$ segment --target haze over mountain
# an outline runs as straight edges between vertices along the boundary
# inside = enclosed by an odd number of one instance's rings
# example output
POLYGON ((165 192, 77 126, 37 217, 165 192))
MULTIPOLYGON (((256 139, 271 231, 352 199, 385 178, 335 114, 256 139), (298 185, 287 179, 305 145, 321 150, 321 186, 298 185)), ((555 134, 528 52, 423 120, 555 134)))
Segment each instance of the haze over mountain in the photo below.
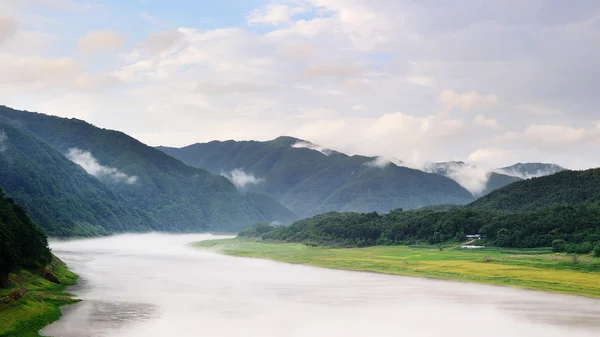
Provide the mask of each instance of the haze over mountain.
POLYGON ((429 173, 397 165, 388 160, 376 157, 352 156, 317 146, 309 142, 291 137, 280 137, 271 141, 262 142, 254 141, 216 141, 179 148, 159 147, 159 149, 189 165, 227 176, 242 190, 265 193, 275 198, 301 216, 312 215, 329 211, 340 211, 385 212, 397 208, 416 208, 424 206, 443 204, 464 204, 473 200, 473 196, 456 182, 441 175, 429 173))
POLYGON ((228 179, 185 164, 120 132, 98 128, 81 120, 61 118, 0 107, 0 119, 3 139, 0 159, 3 163, 0 184, 12 196, 30 210, 37 223, 56 235, 113 231, 163 230, 172 231, 234 230, 258 221, 287 221, 294 216, 292 212, 269 197, 252 193, 240 193, 228 179))
POLYGON ((448 177, 456 181, 472 193, 476 198, 487 194, 497 189, 519 180, 521 180, 521 178, 499 173, 489 171, 479 167, 460 161, 454 161, 450 162, 442 162, 429 164, 424 167, 424 171, 440 174, 448 177))
POLYGON ((555 164, 539 163, 517 163, 517 164, 510 166, 498 169, 497 172, 512 176, 518 177, 523 179, 527 179, 537 177, 545 176, 560 172, 567 169, 555 164))

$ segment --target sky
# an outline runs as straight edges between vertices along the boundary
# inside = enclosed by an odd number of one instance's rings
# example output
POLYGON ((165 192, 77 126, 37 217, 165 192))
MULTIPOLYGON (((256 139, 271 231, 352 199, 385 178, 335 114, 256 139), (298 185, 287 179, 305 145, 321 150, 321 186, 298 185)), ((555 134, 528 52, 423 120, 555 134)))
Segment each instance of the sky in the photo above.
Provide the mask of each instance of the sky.
POLYGON ((0 104, 15 108, 83 119, 99 127, 120 130, 150 145, 180 146, 214 140, 268 140, 287 134, 347 153, 396 158, 415 165, 429 161, 460 160, 491 168, 529 161, 553 162, 575 170, 600 166, 600 2, 595 0, 495 0, 425 1, 383 0, 213 0, 0 0, 0 104))

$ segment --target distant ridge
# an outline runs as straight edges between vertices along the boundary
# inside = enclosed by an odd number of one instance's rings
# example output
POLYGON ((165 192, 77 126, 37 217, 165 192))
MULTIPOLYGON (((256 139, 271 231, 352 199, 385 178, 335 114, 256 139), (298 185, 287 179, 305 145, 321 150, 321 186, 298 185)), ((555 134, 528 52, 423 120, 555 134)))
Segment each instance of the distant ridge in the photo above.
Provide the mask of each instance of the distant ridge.
POLYGON ((243 190, 264 193, 280 201, 300 216, 307 216, 330 211, 385 212, 400 207, 409 209, 441 204, 464 204, 473 200, 473 196, 456 182, 446 177, 396 165, 383 158, 360 156, 350 156, 312 143, 298 138, 283 136, 270 141, 232 141, 200 143, 181 148, 157 147, 162 151, 180 160, 189 165, 234 178, 232 172, 249 180, 258 182, 245 185, 243 190))
POLYGON ((556 164, 544 163, 517 163, 517 164, 510 166, 498 169, 497 172, 525 179, 550 175, 566 170, 566 169, 556 164))
POLYGON ((98 128, 82 120, 62 118, 36 113, 14 110, 0 105, 0 128, 5 129, 4 151, 0 152, 0 165, 8 171, 0 177, 0 184, 9 196, 14 196, 27 208, 38 223, 54 235, 92 234, 119 231, 157 230, 176 232, 203 231, 207 230, 234 231, 259 221, 288 221, 296 217, 293 212, 268 196, 251 193, 240 193, 227 178, 190 166, 121 132, 98 128), (68 199, 57 199, 60 194, 68 199))

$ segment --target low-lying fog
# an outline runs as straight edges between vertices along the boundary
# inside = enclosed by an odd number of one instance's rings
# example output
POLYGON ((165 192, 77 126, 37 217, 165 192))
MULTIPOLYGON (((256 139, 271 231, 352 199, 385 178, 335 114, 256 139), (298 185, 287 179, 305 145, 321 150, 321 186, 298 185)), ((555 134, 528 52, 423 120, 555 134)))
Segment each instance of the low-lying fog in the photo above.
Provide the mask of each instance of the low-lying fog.
POLYGON ((72 290, 83 302, 64 309, 64 318, 42 331, 46 336, 75 337, 102 336, 121 337, 254 336, 258 337, 331 336, 349 337, 358 336, 417 336, 553 337, 600 336, 600 301, 582 298, 454 282, 322 269, 261 260, 229 257, 190 247, 186 243, 213 238, 208 235, 179 235, 145 234, 51 243, 52 250, 82 277, 80 284, 72 290))

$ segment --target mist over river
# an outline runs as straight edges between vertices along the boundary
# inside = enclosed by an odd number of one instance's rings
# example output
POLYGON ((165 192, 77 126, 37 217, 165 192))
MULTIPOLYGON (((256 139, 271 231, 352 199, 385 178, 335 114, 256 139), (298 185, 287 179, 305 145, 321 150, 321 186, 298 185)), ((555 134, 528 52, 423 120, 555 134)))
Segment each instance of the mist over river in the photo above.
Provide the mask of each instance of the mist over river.
POLYGON ((60 337, 154 337, 186 337, 190 336, 227 337, 233 336, 280 337, 308 336, 313 337, 396 336, 427 337, 477 336, 494 337, 522 336, 531 337, 600 336, 600 300, 456 282, 323 269, 262 260, 230 257, 190 247, 188 243, 217 237, 208 235, 135 234, 83 240, 51 242, 52 251, 81 276, 80 284, 70 290, 83 302, 63 309, 64 317, 42 331, 42 335, 60 337))

